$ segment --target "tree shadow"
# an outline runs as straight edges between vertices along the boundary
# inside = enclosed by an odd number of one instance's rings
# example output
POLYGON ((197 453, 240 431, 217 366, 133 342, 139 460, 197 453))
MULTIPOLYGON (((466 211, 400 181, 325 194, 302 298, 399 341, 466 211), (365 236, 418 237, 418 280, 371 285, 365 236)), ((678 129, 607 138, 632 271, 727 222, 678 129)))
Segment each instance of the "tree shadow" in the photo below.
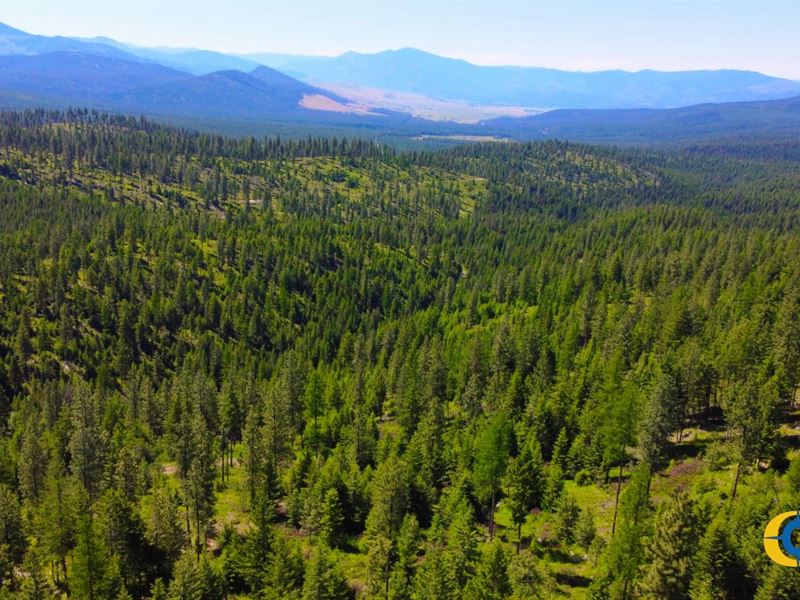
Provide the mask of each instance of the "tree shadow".
POLYGON ((587 588, 590 584, 592 580, 588 577, 572 573, 563 573, 559 572, 554 574, 554 578, 559 585, 563 585, 572 588, 587 588))
POLYGON ((678 444, 669 445, 664 452, 664 457, 667 461, 672 460, 677 460, 693 458, 697 458, 703 451, 707 447, 708 443, 704 441, 693 441, 691 442, 682 442, 678 444))

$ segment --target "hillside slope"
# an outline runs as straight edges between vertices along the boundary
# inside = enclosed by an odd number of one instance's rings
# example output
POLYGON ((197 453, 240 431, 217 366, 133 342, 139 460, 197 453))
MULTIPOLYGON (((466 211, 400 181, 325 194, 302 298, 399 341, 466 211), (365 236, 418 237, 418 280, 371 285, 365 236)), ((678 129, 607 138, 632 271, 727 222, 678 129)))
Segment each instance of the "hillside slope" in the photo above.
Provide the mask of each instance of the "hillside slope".
POLYGON ((521 139, 565 139, 598 143, 640 143, 644 144, 686 142, 719 138, 773 137, 780 139, 800 135, 800 96, 779 100, 696 105, 682 108, 657 110, 639 109, 617 110, 556 110, 533 116, 514 119, 506 118, 484 121, 477 130, 491 131, 495 135, 503 135, 521 139))
POLYGON ((465 145, 442 152, 400 153, 365 140, 228 138, 165 127, 143 119, 72 110, 69 114, 40 111, 0 115, 0 524, 3 587, 48 598, 183 598, 301 598, 370 599, 395 596, 441 600, 490 597, 499 600, 615 598, 635 589, 636 596, 669 597, 793 598, 800 583, 798 570, 768 565, 763 549, 765 524, 784 511, 796 512, 800 491, 800 242, 800 163, 766 151, 754 158, 730 145, 724 151, 615 149, 557 142, 465 145))
MULTIPOLYGON (((303 107, 303 99, 309 96, 322 97, 343 116, 343 121, 351 110, 346 100, 331 93, 298 81, 264 66, 259 66, 250 73, 235 70, 221 71, 195 76, 154 63, 132 61, 80 52, 52 52, 44 54, 0 56, 0 97, 10 107, 17 105, 71 106, 80 105, 104 109, 155 115, 188 116, 200 118, 268 120, 293 117, 298 119, 314 120, 316 111, 303 107)), ((363 110, 352 110, 363 114, 363 110)))

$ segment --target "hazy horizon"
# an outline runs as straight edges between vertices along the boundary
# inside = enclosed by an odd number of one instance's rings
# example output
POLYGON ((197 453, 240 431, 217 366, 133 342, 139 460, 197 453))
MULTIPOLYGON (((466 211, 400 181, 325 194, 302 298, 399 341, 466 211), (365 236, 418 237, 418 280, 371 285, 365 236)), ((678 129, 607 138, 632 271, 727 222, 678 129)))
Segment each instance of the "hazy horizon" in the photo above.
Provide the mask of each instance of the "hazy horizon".
POLYGON ((789 2, 513 2, 336 2, 127 2, 67 2, 35 1, 2 3, 1 22, 33 34, 79 37, 106 37, 137 46, 211 50, 235 55, 270 54, 337 56, 349 51, 367 53, 410 48, 486 66, 527 66, 575 71, 640 70, 677 71, 731 69, 754 71, 800 81, 800 49, 794 41, 796 23, 800 21, 800 4, 789 2))

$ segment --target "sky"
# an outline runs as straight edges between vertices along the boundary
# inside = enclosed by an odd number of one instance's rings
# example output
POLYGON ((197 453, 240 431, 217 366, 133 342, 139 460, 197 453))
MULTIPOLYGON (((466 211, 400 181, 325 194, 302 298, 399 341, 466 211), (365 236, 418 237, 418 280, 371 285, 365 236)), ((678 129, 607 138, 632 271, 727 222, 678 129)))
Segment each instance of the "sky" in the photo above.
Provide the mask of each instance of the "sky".
POLYGON ((410 0, 341 2, 317 0, 270 1, 159 1, 0 0, 0 21, 26 31, 45 35, 104 36, 143 46, 195 47, 233 53, 275 52, 280 53, 336 55, 350 50, 366 52, 412 47, 481 64, 525 65, 588 71, 610 69, 687 70, 713 68, 738 68, 800 80, 800 0, 767 1, 577 1, 416 1, 410 0))

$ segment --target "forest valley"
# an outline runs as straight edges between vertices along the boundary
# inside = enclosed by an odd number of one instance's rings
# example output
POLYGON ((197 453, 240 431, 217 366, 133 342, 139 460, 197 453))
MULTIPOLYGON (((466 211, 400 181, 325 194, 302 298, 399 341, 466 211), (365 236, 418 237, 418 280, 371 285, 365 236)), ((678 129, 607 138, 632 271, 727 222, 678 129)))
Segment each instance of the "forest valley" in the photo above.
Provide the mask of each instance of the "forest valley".
POLYGON ((439 151, 404 151, 359 140, 229 138, 172 128, 141 119, 75 111, 2 113, 0 125, 0 598, 153 599, 465 599, 536 598, 771 599, 800 597, 800 571, 771 564, 762 547, 763 528, 773 515, 800 506, 800 171, 799 142, 759 140, 695 144, 665 150, 605 148, 562 143, 456 145, 439 151))

